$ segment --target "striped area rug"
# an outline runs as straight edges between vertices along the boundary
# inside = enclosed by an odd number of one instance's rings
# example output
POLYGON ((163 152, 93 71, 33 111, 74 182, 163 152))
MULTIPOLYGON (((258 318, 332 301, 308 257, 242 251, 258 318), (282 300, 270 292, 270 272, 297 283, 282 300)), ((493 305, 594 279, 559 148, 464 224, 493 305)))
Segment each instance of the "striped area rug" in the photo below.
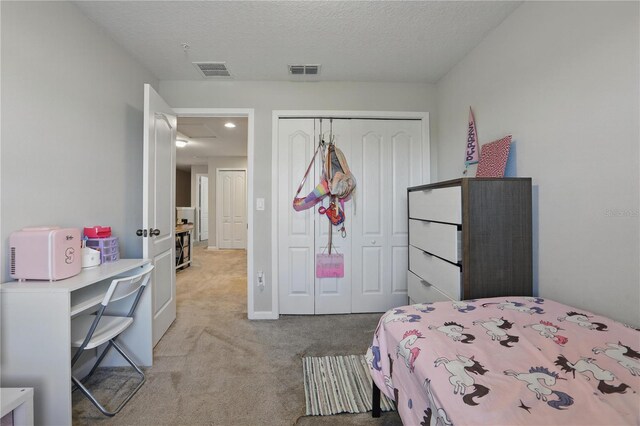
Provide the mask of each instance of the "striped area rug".
MULTIPOLYGON (((364 355, 348 355, 346 356, 303 357, 303 370, 306 404, 306 415, 331 415, 341 413, 363 413, 372 410, 372 381, 364 355)), ((393 403, 381 393, 381 411, 389 411, 394 409, 393 403)))

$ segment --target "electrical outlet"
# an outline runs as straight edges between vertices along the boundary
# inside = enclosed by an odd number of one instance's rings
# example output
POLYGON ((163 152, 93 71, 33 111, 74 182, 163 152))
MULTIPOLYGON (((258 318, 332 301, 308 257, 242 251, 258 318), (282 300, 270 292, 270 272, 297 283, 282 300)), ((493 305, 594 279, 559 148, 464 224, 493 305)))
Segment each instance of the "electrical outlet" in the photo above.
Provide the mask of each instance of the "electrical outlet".
POLYGON ((260 271, 257 272, 257 283, 258 287, 263 288, 265 287, 264 272, 260 270, 260 271))

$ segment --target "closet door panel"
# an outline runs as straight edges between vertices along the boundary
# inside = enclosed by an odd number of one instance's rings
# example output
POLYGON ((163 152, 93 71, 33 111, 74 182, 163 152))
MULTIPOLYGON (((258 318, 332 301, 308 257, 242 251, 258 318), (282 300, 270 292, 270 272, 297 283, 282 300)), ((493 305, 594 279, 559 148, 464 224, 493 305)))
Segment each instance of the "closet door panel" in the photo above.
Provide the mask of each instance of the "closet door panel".
POLYGON ((383 213, 380 208, 382 205, 382 180, 385 170, 382 156, 383 152, 383 135, 377 132, 370 131, 359 138, 360 140, 361 155, 359 159, 359 168, 362 178, 361 180, 362 184, 360 188, 362 211, 362 234, 371 237, 378 237, 382 235, 382 217, 383 213))
POLYGON ((363 279, 362 282, 362 293, 369 295, 380 295, 384 292, 382 279, 383 269, 383 255, 381 247, 369 247, 361 247, 362 259, 362 267, 359 272, 363 279))
POLYGON ((392 148, 392 166, 393 170, 391 175, 392 183, 392 234, 408 236, 407 211, 406 190, 411 181, 411 161, 412 157, 411 142, 411 136, 404 132, 399 132, 392 136, 391 140, 392 148))
POLYGON ((390 211, 391 221, 389 242, 391 253, 392 277, 390 290, 394 303, 398 303, 408 297, 407 288, 408 279, 407 275, 408 255, 408 212, 407 187, 414 185, 421 182, 422 166, 422 150, 421 121, 412 120, 387 122, 387 128, 390 133, 391 151, 391 189, 392 207, 390 211))
POLYGON ((422 153, 421 122, 409 120, 352 120, 354 173, 363 181, 357 192, 356 205, 364 211, 355 218, 353 239, 354 253, 354 267, 353 283, 352 312, 382 312, 396 306, 408 304, 407 286, 408 242, 407 205, 406 188, 420 182, 421 177, 422 153), (374 258, 365 255, 366 249, 379 248, 379 256, 374 258))
MULTIPOLYGON (((285 192, 281 194, 282 198, 281 203, 282 211, 287 217, 291 236, 297 236, 307 240, 311 235, 313 224, 312 210, 306 210, 302 212, 296 212, 292 207, 292 202, 298 186, 304 175, 308 163, 314 151, 313 123, 311 120, 311 129, 296 129, 291 135, 283 134, 285 146, 279 146, 287 152, 281 152, 284 161, 280 163, 281 170, 279 174, 285 187, 285 192), (284 170, 287 166, 290 170, 284 170)), ((301 191, 300 198, 305 196, 315 187, 315 174, 310 174, 301 191)), ((287 131, 286 127, 293 127, 289 121, 280 124, 281 133, 287 131)))
MULTIPOLYGON (((309 289, 313 287, 309 280, 307 272, 302 268, 291 268, 284 272, 288 275, 289 288, 288 289, 288 294, 295 296, 310 296, 309 289)), ((310 263, 313 255, 312 251, 307 248, 292 247, 288 251, 288 263, 291 265, 305 265, 310 263)))
MULTIPOLYGON (((314 306, 315 246, 314 242, 313 209, 297 212, 292 207, 293 198, 315 149, 314 136, 314 120, 279 120, 278 161, 278 225, 278 282, 279 314, 314 314, 314 306)), ((315 176, 310 174, 299 196, 305 197, 315 186, 315 176)))
POLYGON ((407 276, 408 254, 408 247, 404 246, 396 246, 392 248, 392 269, 393 267, 392 275, 393 277, 392 282, 391 293, 403 297, 407 296, 408 286, 407 276))
POLYGON ((353 244, 354 248, 354 270, 359 271, 353 275, 352 312, 383 312, 389 290, 388 288, 391 277, 388 248, 390 208, 389 196, 391 164, 388 158, 391 150, 384 122, 376 120, 352 120, 353 169, 360 186, 356 192, 356 205, 358 210, 354 224, 353 244))
MULTIPOLYGON (((353 202, 347 201, 345 205, 345 222, 346 238, 342 238, 340 230, 342 226, 333 227, 332 238, 334 252, 344 255, 344 278, 315 278, 315 314, 335 314, 351 312, 351 281, 352 271, 351 267, 352 261, 351 231, 353 216, 353 202)), ((351 152, 351 125, 349 120, 333 120, 332 125, 325 119, 322 123, 322 129, 326 142, 329 142, 329 135, 333 134, 334 143, 344 154, 350 166, 351 152)), ((315 241, 316 253, 327 253, 330 222, 326 215, 319 215, 316 207, 312 212, 315 224, 315 241)), ((322 168, 322 161, 317 161, 315 176, 321 176, 322 168)), ((326 208, 329 204, 329 197, 325 197, 322 203, 326 208)), ((316 120, 316 128, 319 133, 320 125, 319 120, 316 120)))

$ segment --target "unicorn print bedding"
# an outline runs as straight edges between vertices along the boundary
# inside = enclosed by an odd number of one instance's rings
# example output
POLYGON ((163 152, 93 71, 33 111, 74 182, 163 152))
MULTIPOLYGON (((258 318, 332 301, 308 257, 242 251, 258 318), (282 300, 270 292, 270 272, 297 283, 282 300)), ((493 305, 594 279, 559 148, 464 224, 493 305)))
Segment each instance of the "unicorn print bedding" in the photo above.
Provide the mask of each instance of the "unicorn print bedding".
POLYGON ((396 402, 398 411, 405 425, 458 425, 473 424, 502 425, 599 425, 640 424, 640 331, 601 316, 579 310, 548 299, 528 297, 504 297, 468 301, 410 305, 390 310, 381 317, 366 357, 374 382, 383 393, 396 402))

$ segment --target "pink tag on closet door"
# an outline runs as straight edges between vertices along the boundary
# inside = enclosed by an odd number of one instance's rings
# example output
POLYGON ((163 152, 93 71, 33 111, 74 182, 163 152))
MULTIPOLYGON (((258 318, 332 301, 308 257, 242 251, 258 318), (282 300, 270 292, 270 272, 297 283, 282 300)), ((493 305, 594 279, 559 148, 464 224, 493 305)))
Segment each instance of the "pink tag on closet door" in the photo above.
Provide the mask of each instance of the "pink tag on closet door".
POLYGON ((344 277, 344 255, 335 253, 333 254, 316 254, 316 277, 321 278, 340 278, 344 277))

